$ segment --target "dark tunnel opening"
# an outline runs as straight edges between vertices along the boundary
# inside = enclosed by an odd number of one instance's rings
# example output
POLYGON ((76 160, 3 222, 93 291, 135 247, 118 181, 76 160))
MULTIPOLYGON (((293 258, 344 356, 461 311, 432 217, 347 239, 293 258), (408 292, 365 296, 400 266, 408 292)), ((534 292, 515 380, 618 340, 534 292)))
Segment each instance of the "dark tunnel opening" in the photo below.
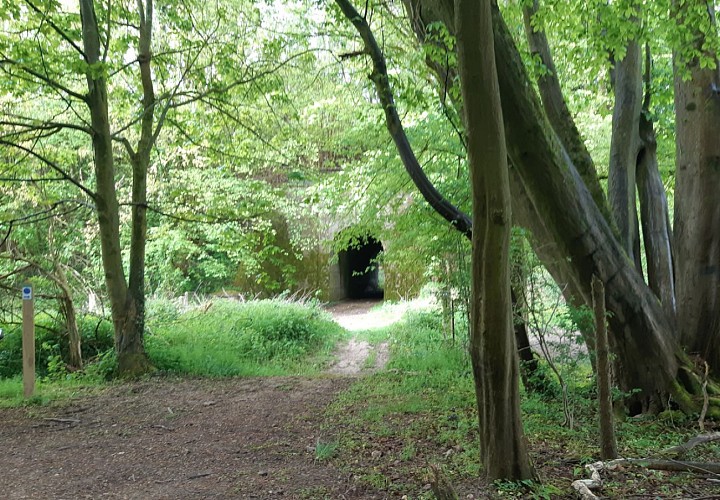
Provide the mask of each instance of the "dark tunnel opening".
POLYGON ((384 295, 378 258, 383 249, 382 244, 372 236, 365 236, 357 239, 346 249, 338 253, 340 273, 345 297, 349 299, 383 299, 384 295))

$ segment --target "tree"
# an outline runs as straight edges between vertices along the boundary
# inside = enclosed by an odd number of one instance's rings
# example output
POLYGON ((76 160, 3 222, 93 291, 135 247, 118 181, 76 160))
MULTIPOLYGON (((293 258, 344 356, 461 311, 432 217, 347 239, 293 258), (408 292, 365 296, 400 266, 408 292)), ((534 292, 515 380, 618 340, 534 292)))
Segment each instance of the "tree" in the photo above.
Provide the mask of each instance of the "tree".
POLYGON ((479 414, 482 459, 485 473, 492 479, 524 480, 533 477, 520 420, 518 362, 513 334, 513 320, 510 285, 509 244, 512 221, 510 203, 510 193, 503 122, 495 60, 490 1, 456 0, 455 24, 457 31, 457 47, 466 129, 468 158, 473 196, 472 316, 470 346, 479 414))
POLYGON ((465 105, 468 137, 468 150, 472 173, 473 213, 477 225, 474 229, 470 218, 440 195, 419 164, 405 132, 395 106, 384 57, 367 22, 347 0, 336 0, 344 15, 357 29, 373 62, 373 72, 370 76, 385 111, 386 124, 408 173, 427 202, 459 232, 473 239, 472 275, 472 308, 470 348, 479 414, 482 454, 486 474, 493 479, 529 479, 534 475, 527 453, 520 419, 518 361, 514 339, 512 304, 510 286, 509 248, 511 220, 507 171, 498 88, 493 54, 489 2, 484 16, 474 3, 468 1, 459 17, 466 21, 460 61, 464 71, 463 97, 467 100, 465 105), (476 21, 486 28, 478 38, 475 34, 476 21), (489 158, 491 165, 483 168, 481 161, 489 158), (480 84, 480 91, 475 94, 474 84, 480 84), (473 66, 481 61, 481 68, 473 66))
MULTIPOLYGON (((105 285, 111 307, 120 374, 133 375, 150 369, 143 345, 144 328, 147 212, 167 214, 148 198, 148 178, 165 123, 172 123, 182 130, 180 107, 209 108, 234 120, 234 130, 243 122, 229 110, 236 105, 232 91, 245 84, 254 84, 286 61, 277 62, 277 52, 256 63, 246 63, 242 50, 249 50, 254 58, 268 47, 282 48, 273 39, 265 43, 248 42, 249 48, 238 43, 238 30, 245 27, 229 21, 227 9, 241 4, 204 5, 185 2, 154 9, 153 0, 107 5, 88 0, 80 0, 78 10, 65 11, 60 3, 25 1, 21 6, 9 5, 3 12, 11 28, 3 37, 5 43, 19 31, 21 40, 2 44, 2 69, 16 85, 6 91, 19 99, 32 95, 42 99, 43 106, 31 106, 27 114, 14 113, 1 124, 0 144, 26 155, 38 172, 53 171, 57 178, 35 176, 39 182, 68 181, 94 206, 98 225, 105 285), (92 145, 92 173, 84 169, 88 143, 92 145), (263 67, 263 71, 255 71, 254 65, 263 67), (66 166, 75 163, 82 165, 78 168, 66 166), (126 240, 123 225, 129 228, 126 240), (163 30, 154 26, 159 21, 163 30)), ((156 164, 154 175, 162 169, 156 164)))
POLYGON ((675 265, 678 336, 683 346, 709 364, 713 374, 720 375, 720 230, 720 207, 716 197, 720 184, 720 69, 718 62, 719 44, 714 1, 693 0, 685 2, 673 1, 673 18, 677 25, 677 43, 674 54, 674 89, 676 117, 676 175, 674 224, 675 232, 675 265))
POLYGON ((136 375, 149 370, 149 362, 144 350, 145 262, 147 193, 147 171, 151 152, 162 124, 154 124, 155 98, 150 66, 153 25, 153 0, 138 2, 139 32, 137 57, 142 85, 141 133, 136 151, 127 141, 123 141, 128 151, 132 167, 132 214, 130 246, 129 280, 125 276, 120 238, 119 203, 116 188, 116 176, 108 98, 108 89, 106 69, 108 40, 104 54, 94 0, 80 0, 80 14, 82 29, 83 56, 86 63, 87 94, 84 100, 89 109, 94 161, 96 190, 93 195, 99 224, 103 266, 115 332, 115 346, 118 359, 118 372, 123 375, 136 375))
MULTIPOLYGON (((511 183, 518 221, 531 230, 544 248, 539 254, 559 282, 568 283, 568 288, 584 303, 591 304, 590 282, 593 274, 597 274, 605 285, 615 354, 624 369, 623 376, 624 387, 642 390, 644 404, 666 400, 662 395, 669 393, 686 412, 699 409, 700 377, 676 340, 672 324, 652 290, 648 287, 630 259, 602 211, 591 195, 567 151, 574 149, 572 143, 567 150, 550 126, 529 83, 527 72, 498 8, 494 7, 495 48, 509 157, 511 162, 511 183)), ((454 6, 450 1, 432 2, 407 1, 410 20, 418 36, 424 37, 430 24, 441 22, 454 34, 454 6)))

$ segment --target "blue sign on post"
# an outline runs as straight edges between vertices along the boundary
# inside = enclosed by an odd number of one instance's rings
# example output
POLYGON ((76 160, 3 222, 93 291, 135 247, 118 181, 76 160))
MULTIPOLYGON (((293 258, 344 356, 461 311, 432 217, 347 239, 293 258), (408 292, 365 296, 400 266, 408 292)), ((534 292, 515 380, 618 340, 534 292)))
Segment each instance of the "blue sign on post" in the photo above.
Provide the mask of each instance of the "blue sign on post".
POLYGON ((32 287, 30 286, 24 286, 22 289, 22 299, 25 300, 32 300, 32 287))

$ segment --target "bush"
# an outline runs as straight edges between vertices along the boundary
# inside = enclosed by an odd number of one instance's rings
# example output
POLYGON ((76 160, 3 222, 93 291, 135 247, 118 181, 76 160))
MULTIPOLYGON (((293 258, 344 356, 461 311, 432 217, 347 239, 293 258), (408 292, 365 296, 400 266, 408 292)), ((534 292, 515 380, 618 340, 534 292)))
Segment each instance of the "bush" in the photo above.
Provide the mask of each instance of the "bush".
POLYGON ((170 372, 217 376, 260 374, 267 370, 293 367, 298 368, 301 360, 310 355, 331 347, 341 330, 319 306, 279 300, 266 300, 245 302, 218 299, 179 315, 172 321, 159 322, 149 318, 150 330, 146 340, 146 347, 152 362, 158 369, 170 372))
MULTIPOLYGON (((36 372, 38 376, 45 377, 62 373, 69 356, 68 351, 67 331, 65 325, 48 315, 42 314, 36 318, 35 346, 36 356, 36 372)), ((78 316, 77 320, 80 333, 83 359, 89 361, 112 349, 114 345, 114 337, 112 323, 106 319, 89 314, 78 316)), ((0 378, 10 378, 22 374, 22 327, 19 325, 1 326, 5 333, 5 338, 0 343, 0 378)))

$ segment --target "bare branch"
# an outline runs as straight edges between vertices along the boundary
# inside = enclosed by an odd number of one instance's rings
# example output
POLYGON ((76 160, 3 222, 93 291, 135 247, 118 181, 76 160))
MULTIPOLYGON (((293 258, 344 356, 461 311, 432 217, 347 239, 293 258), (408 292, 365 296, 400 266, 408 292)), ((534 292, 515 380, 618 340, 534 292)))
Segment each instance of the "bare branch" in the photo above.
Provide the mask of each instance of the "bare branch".
POLYGON ((96 194, 73 177, 53 161, 38 153, 32 149, 20 144, 5 140, 0 138, 0 143, 23 151, 39 160, 61 175, 66 180, 77 187, 95 201, 96 194))
MULTIPOLYGON (((5 221, 0 221, 1 222, 10 226, 15 226, 31 224, 47 220, 53 217, 67 215, 87 206, 85 203, 77 200, 60 200, 53 203, 47 208, 31 214, 5 221), (61 206, 70 203, 76 204, 73 207, 59 213, 54 212, 61 206)), ((7 238, 7 236, 3 241, 3 243, 7 238)))
MULTIPOLYGON (((4 280, 8 278, 17 274, 19 274, 33 267, 31 264, 26 265, 26 266, 16 269, 11 272, 4 275, 0 276, 0 281, 4 280)), ((2 246, 1 243, 0 246, 2 246)))
POLYGON ((25 182, 30 183, 58 181, 63 181, 67 180, 63 177, 4 177, 0 177, 0 182, 25 182))
POLYGON ((118 142, 124 146, 131 160, 132 161, 136 154, 130 142, 127 138, 113 134, 112 140, 118 142))
POLYGON ((373 61, 373 71, 370 78, 375 85, 376 91, 385 113, 386 126, 395 144, 406 170, 423 197, 431 207, 457 230, 469 239, 472 234, 472 219, 457 207, 444 198, 428 178, 418 161, 404 129, 395 104, 387 72, 387 67, 384 55, 374 36, 366 18, 360 15, 349 0, 335 0, 346 18, 351 22, 362 39, 365 47, 373 61))
MULTIPOLYGON (((10 65, 17 68, 22 71, 31 75, 45 83, 51 87, 62 92, 74 98, 84 102, 87 100, 85 96, 74 91, 61 84, 49 77, 39 72, 34 70, 19 62, 8 58, 0 59, 0 66, 10 65)), ((27 81, 33 81, 32 79, 27 81)))
POLYGON ((48 17, 46 13, 42 12, 34 3, 29 0, 25 0, 25 3, 33 10, 37 13, 42 16, 43 21, 48 23, 52 27, 54 31, 58 34, 68 43, 86 60, 85 54, 83 50, 61 29, 48 17))
MULTIPOLYGON (((159 215, 170 219, 188 223, 209 225, 228 224, 233 223, 246 224, 250 221, 266 214, 264 213, 259 213, 249 217, 238 218, 236 217, 217 217, 208 215, 195 207, 192 208, 193 212, 204 216, 204 219, 193 217, 188 217, 180 215, 168 213, 156 207, 145 204, 141 205, 149 211, 156 213, 159 215)), ((137 204, 129 203, 124 203, 120 206, 132 206, 137 204)))
POLYGON ((43 130, 46 131, 64 129, 69 129, 83 132, 91 136, 92 132, 89 128, 79 125, 70 123, 49 121, 32 124, 28 122, 4 120, 0 120, 0 126, 19 127, 27 130, 19 131, 22 132, 27 132, 43 130))

